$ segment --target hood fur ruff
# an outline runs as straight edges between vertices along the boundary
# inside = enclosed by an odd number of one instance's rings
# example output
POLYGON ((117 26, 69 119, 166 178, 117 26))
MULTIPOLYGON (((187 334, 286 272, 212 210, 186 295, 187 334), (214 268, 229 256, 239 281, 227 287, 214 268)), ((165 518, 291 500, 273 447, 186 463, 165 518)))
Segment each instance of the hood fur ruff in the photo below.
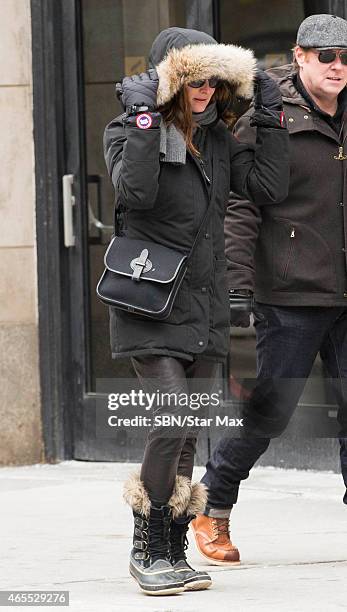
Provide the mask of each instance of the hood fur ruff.
POLYGON ((183 85, 191 81, 210 78, 216 76, 236 86, 236 96, 244 98, 251 98, 253 94, 253 77, 255 73, 256 61, 252 51, 235 45, 217 44, 191 44, 179 49, 173 47, 165 57, 156 67, 159 78, 159 84, 156 104, 161 105, 170 101, 183 85))
MULTIPOLYGON (((172 508, 172 517, 176 518, 183 515, 191 515, 204 512, 207 500, 207 494, 205 486, 201 483, 196 483, 192 485, 189 479, 183 476, 177 475, 173 492, 167 504, 172 508)), ((124 485, 123 497, 125 501, 135 511, 147 517, 149 516, 151 503, 147 492, 140 478, 139 473, 132 473, 124 485)))

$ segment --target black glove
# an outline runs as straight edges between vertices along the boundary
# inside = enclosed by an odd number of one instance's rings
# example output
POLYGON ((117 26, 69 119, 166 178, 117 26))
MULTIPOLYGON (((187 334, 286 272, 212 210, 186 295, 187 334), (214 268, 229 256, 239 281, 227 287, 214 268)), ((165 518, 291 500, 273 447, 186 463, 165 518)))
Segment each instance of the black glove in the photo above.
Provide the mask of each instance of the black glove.
POLYGON ((254 304, 253 294, 250 290, 240 289, 230 289, 229 292, 230 318, 230 325, 237 327, 243 327, 245 328, 250 326, 250 315, 253 309, 253 302, 254 304))
POLYGON ((286 128, 286 124, 283 107, 282 97, 278 85, 268 74, 261 70, 258 70, 254 79, 255 87, 254 105, 255 111, 250 120, 250 125, 258 127, 281 128, 286 128))
POLYGON ((277 83, 265 72, 261 70, 258 70, 255 76, 254 81, 255 92, 254 99, 254 108, 257 110, 265 108, 272 111, 283 111, 283 106, 282 97, 277 83))
POLYGON ((146 110, 152 111, 156 109, 157 92, 159 81, 158 75, 154 69, 151 69, 146 72, 123 79, 122 84, 118 83, 116 85, 116 94, 120 99, 127 114, 134 114, 146 110))

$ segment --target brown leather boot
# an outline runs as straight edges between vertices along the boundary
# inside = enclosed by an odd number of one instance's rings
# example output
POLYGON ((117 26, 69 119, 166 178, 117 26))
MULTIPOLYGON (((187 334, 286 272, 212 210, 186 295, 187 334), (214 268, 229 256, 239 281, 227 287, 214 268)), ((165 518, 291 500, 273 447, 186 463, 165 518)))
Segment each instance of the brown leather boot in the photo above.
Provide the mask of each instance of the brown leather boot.
POLYGON ((191 523, 192 529, 194 534, 197 547, 200 553, 214 565, 234 565, 240 563, 240 557, 239 550, 232 543, 230 539, 229 526, 229 518, 216 518, 200 514, 191 523))

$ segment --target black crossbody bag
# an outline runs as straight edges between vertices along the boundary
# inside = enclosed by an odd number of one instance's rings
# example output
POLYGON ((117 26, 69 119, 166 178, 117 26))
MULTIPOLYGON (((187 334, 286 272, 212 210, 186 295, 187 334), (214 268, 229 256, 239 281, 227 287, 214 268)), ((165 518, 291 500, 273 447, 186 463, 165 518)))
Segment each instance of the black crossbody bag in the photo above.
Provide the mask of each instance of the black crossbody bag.
MULTIPOLYGON (((97 295, 102 302, 109 306, 156 320, 163 320, 169 317, 173 307, 176 296, 185 275, 189 263, 210 211, 211 201, 206 210, 190 251, 188 254, 164 246, 152 241, 129 238, 121 235, 116 235, 112 238, 104 257, 105 269, 99 281, 96 289, 97 295)), ((115 219, 115 228, 119 227, 115 219)))

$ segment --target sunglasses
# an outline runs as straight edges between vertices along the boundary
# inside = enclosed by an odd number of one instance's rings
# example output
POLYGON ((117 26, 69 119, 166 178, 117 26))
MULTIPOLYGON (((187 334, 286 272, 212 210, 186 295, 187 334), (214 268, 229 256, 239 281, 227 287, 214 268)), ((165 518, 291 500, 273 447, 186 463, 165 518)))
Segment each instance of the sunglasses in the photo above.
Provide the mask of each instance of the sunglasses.
POLYGON ((218 77, 212 77, 209 79, 203 79, 189 82, 187 86, 194 88, 198 88, 202 87, 205 83, 207 81, 209 87, 212 88, 217 88, 220 83, 220 81, 218 77))
POLYGON ((323 50, 316 49, 318 50, 313 50, 316 55, 317 53, 319 62, 325 64, 331 63, 335 61, 336 57, 340 57, 341 64, 347 65, 347 50, 337 51, 330 49, 321 49, 323 50))

